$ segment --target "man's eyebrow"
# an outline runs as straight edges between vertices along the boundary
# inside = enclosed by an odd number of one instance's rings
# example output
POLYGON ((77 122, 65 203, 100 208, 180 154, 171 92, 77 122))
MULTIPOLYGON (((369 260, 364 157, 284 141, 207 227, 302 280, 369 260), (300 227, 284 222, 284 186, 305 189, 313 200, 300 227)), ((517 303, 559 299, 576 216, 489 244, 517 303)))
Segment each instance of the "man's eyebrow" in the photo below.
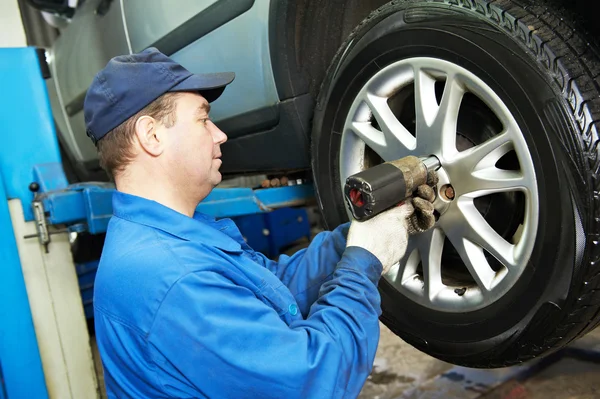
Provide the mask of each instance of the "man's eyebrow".
POLYGON ((211 109, 211 107, 209 103, 202 103, 198 108, 196 112, 196 114, 200 115, 203 111, 207 114, 209 114, 211 109))

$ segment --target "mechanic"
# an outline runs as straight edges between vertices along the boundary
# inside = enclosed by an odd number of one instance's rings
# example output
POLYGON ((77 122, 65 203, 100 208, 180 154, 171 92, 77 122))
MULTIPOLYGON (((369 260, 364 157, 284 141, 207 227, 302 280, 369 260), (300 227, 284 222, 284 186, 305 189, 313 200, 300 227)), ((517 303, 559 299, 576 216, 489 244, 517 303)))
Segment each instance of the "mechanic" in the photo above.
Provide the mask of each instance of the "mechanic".
MULTIPOLYGON (((332 231, 319 233, 308 247, 290 257, 282 255, 277 263, 250 248, 231 219, 217 220, 194 211, 198 205, 221 180, 221 146, 228 138, 209 118, 210 103, 218 98, 235 76, 231 73, 195 75, 152 47, 140 53, 113 58, 95 77, 85 98, 84 109, 87 134, 97 146, 101 165, 114 180, 113 215, 110 221, 95 282, 94 301, 96 337, 102 361, 107 392, 110 398, 193 397, 228 398, 356 398, 372 368, 379 338, 380 298, 377 287, 380 277, 404 256, 409 232, 431 228, 420 216, 421 206, 411 200, 368 221, 346 223, 332 231)), ((425 196, 432 202, 433 191, 425 196)))

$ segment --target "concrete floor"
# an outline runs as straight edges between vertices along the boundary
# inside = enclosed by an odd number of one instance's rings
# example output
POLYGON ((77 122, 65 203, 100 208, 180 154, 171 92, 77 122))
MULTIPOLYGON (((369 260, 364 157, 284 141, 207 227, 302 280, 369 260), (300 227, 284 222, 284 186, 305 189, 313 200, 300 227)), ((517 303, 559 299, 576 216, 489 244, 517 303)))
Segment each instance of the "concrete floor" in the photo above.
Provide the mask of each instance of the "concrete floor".
POLYGON ((535 360, 526 366, 492 370, 476 370, 459 367, 437 360, 417 350, 403 341, 381 324, 382 334, 376 357, 374 370, 364 386, 359 399, 428 399, 432 398, 447 399, 457 398, 474 399, 583 399, 600 398, 600 328, 569 346, 574 349, 580 349, 583 354, 594 354, 594 362, 570 357, 564 357, 528 378, 521 380, 506 377, 522 372, 540 361, 535 360), (458 378, 450 378, 454 376, 467 376, 486 383, 465 382, 458 378))
MULTIPOLYGON (((568 357, 552 364, 538 373, 522 381, 511 379, 506 380, 506 376, 514 373, 517 368, 511 368, 492 370, 472 370, 457 367, 433 358, 417 350, 403 341, 381 323, 381 338, 372 373, 368 378, 360 394, 358 399, 449 399, 457 398, 474 399, 583 399, 600 398, 600 355, 596 355, 597 363, 568 357), (458 379, 449 377, 456 374, 467 375, 471 372, 475 373, 475 379, 481 379, 485 384, 466 384, 458 379), (473 389, 476 385, 484 388, 473 389), (494 381, 497 375, 500 382, 494 381)), ((571 346, 600 354, 600 328, 575 343, 571 346)), ((98 376, 102 399, 106 398, 103 375, 95 341, 92 337, 92 345, 98 376)), ((527 368, 520 366, 519 370, 527 368)))
POLYGON ((372 373, 368 378, 358 399, 393 399, 401 397, 409 389, 422 385, 427 381, 451 369, 453 365, 443 362, 421 352, 406 343, 389 330, 386 326, 380 323, 381 331, 381 336, 372 373))

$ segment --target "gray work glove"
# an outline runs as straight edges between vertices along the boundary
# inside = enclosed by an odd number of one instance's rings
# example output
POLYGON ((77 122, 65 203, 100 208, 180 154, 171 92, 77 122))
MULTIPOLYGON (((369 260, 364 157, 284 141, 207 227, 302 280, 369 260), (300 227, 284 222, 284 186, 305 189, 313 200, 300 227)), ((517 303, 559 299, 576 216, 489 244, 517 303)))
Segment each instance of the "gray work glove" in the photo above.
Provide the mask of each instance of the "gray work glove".
POLYGON ((405 201, 413 206, 413 210, 410 215, 409 220, 410 222, 407 228, 410 235, 425 232, 435 225, 435 221, 434 208, 433 203, 436 197, 434 187, 436 187, 439 181, 436 171, 429 171, 427 178, 427 183, 418 187, 414 196, 405 201))
POLYGON ((435 200, 435 193, 432 187, 428 185, 423 185, 418 187, 416 194, 405 201, 405 205, 409 205, 413 208, 410 213, 409 222, 407 226, 408 232, 411 235, 424 232, 434 226, 435 221, 433 201, 435 200))
POLYGON ((346 247, 360 247, 368 251, 376 257, 383 265, 383 274, 387 273, 392 266, 399 262, 405 254, 409 235, 420 233, 430 229, 435 224, 434 209, 432 203, 435 198, 435 192, 430 186, 424 185, 419 187, 414 197, 409 198, 402 204, 386 211, 368 220, 361 222, 356 220, 352 221, 347 237, 346 247))

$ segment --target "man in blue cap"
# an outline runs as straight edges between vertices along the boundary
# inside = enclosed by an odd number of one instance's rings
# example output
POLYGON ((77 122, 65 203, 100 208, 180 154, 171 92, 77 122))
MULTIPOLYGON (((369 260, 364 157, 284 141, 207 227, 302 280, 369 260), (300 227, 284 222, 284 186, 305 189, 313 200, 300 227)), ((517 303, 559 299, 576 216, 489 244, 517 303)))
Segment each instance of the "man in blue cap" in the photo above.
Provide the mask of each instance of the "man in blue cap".
POLYGON ((275 262, 250 249, 231 220, 217 220, 195 212, 196 207, 220 181, 220 145, 228 139, 209 118, 210 105, 235 78, 232 73, 194 75, 152 47, 138 54, 115 57, 95 78, 86 96, 84 109, 87 133, 97 146, 101 164, 113 178, 117 189, 113 198, 113 212, 95 282, 94 304, 96 336, 103 365, 107 393, 110 398, 198 397, 221 398, 356 398, 371 370, 379 338, 380 297, 377 289, 378 279, 404 256, 409 231, 414 231, 416 222, 424 230, 433 224, 432 206, 419 209, 421 218, 413 217, 418 204, 410 201, 363 223, 354 221, 318 235, 307 249, 275 262))

